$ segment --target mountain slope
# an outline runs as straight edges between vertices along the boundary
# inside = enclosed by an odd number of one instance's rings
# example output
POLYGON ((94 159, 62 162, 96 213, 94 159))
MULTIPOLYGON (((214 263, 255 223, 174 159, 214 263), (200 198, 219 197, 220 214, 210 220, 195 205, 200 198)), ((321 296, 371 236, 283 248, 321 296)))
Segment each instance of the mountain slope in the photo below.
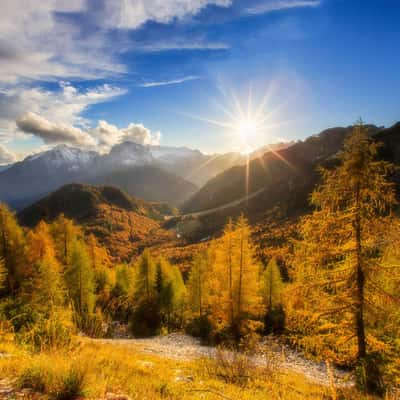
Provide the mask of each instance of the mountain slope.
POLYGON ((70 184, 63 187, 23 210, 18 215, 19 222, 25 226, 35 226, 41 219, 50 222, 62 214, 73 220, 78 224, 82 226, 87 234, 93 233, 108 250, 112 258, 116 261, 129 261, 144 246, 143 241, 158 241, 169 240, 173 238, 173 234, 161 228, 160 223, 165 215, 172 215, 176 211, 165 204, 149 203, 129 196, 115 187, 101 186, 97 187, 79 184, 70 184))
MULTIPOLYGON (((320 179, 317 170, 318 165, 328 165, 336 161, 334 157, 341 148, 345 137, 351 131, 353 127, 329 129, 280 151, 266 153, 261 157, 250 162, 248 171, 246 166, 236 166, 220 174, 211 180, 194 195, 182 208, 182 213, 187 215, 186 220, 196 217, 198 219, 196 236, 203 237, 219 229, 226 221, 228 217, 236 216, 243 212, 254 222, 260 221, 268 213, 275 212, 291 217, 302 214, 309 209, 309 197, 313 189, 320 179), (246 197, 246 193, 256 195, 236 205, 235 200, 246 197), (203 211, 211 209, 217 209, 212 213, 208 214, 203 211), (192 213, 204 212, 198 217, 192 213), (231 202, 234 206, 226 208, 231 202)), ((382 142, 381 157, 398 164, 400 163, 400 123, 390 128, 384 129, 373 126, 368 126, 370 134, 375 140, 382 142)), ((392 178, 400 184, 400 176, 396 175, 392 178)), ((181 219, 181 225, 185 225, 181 219)))
POLYGON ((97 153, 91 152, 87 152, 69 147, 64 145, 60 145, 51 150, 28 157, 24 160, 16 163, 4 171, 0 173, 0 200, 16 208, 21 208, 27 205, 59 187, 64 184, 79 180, 83 171, 91 170, 97 153))
POLYGON ((146 166, 136 166, 117 169, 110 171, 105 171, 96 175, 89 175, 83 178, 82 181, 93 184, 100 185, 112 185, 120 188, 132 196, 139 197, 147 201, 167 202, 171 204, 178 205, 186 200, 196 191, 197 187, 192 183, 161 168, 154 166, 148 165, 146 166))
POLYGON ((172 204, 178 204, 187 199, 197 189, 194 184, 157 166, 157 162, 146 147, 129 142, 115 146, 108 155, 100 155, 95 152, 85 151, 61 145, 47 151, 28 157, 24 160, 13 165, 0 173, 0 200, 7 203, 14 208, 21 209, 66 184, 74 182, 104 184, 120 187, 136 197, 142 197, 149 201, 166 201, 172 204))

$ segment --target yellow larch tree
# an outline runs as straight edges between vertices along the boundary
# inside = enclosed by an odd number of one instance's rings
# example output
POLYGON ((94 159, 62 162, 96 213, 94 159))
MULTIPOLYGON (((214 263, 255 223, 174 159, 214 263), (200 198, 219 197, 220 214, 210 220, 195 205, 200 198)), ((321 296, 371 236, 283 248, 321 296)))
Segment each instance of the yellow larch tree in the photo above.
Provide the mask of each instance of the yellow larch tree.
POLYGON ((382 268, 381 255, 387 243, 385 238, 393 221, 390 210, 396 202, 394 186, 387 178, 393 167, 388 163, 377 159, 379 145, 369 138, 366 128, 360 122, 345 141, 343 150, 338 157, 338 165, 330 169, 321 169, 322 182, 313 193, 311 200, 316 209, 311 215, 304 217, 300 225, 301 241, 297 242, 292 271, 292 278, 295 282, 287 296, 287 311, 289 315, 289 328, 301 335, 308 346, 319 352, 324 351, 326 357, 341 357, 342 362, 357 361, 359 381, 364 388, 371 392, 380 390, 378 363, 374 357, 374 345, 380 341, 370 323, 370 316, 376 312, 374 301, 375 296, 385 297, 385 292, 376 278, 382 268))

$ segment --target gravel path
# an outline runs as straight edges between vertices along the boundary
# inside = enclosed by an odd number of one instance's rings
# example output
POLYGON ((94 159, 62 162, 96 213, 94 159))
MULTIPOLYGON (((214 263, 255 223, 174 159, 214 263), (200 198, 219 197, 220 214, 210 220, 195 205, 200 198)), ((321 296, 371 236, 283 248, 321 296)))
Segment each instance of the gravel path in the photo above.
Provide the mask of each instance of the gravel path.
MULTIPOLYGON (((169 335, 142 339, 98 339, 94 341, 119 346, 131 347, 143 352, 171 359, 186 361, 192 360, 204 357, 214 357, 216 353, 216 349, 212 347, 201 345, 199 340, 186 335, 173 333, 169 335)), ((264 366, 271 363, 278 368, 289 371, 295 372, 303 375, 311 381, 323 385, 329 385, 329 378, 327 368, 325 363, 318 363, 307 359, 300 353, 278 342, 275 338, 267 338, 260 345, 260 349, 255 356, 252 357, 252 361, 259 366, 264 366)), ((345 371, 333 367, 331 370, 337 385, 343 386, 353 385, 351 374, 345 371)))

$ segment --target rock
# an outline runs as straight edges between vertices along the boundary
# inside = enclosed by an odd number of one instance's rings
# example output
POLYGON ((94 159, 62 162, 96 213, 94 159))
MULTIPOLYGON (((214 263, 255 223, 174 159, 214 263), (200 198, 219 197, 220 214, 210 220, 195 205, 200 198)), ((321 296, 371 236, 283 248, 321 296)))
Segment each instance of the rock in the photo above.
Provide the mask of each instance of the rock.
POLYGON ((131 400, 129 396, 124 394, 120 394, 109 392, 105 395, 106 400, 131 400))
POLYGON ((140 364, 144 367, 148 368, 152 368, 154 365, 154 363, 149 361, 141 361, 140 364))

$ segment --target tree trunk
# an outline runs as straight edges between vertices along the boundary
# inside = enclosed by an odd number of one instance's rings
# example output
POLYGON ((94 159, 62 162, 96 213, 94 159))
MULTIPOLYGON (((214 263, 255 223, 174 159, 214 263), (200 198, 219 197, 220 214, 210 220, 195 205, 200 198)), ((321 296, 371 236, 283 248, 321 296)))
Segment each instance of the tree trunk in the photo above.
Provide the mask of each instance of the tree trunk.
POLYGON ((240 319, 241 314, 242 302, 242 289, 243 269, 243 256, 244 248, 243 250, 244 245, 243 234, 243 230, 241 231, 240 248, 240 265, 239 274, 238 293, 238 315, 240 319))
POLYGON ((198 297, 199 305, 199 317, 202 318, 202 298, 202 292, 201 271, 201 267, 199 264, 198 275, 198 289, 199 299, 198 297))
POLYGON ((357 285, 355 318, 357 339, 358 343, 358 360, 361 361, 366 358, 366 341, 365 337, 364 314, 364 293, 365 279, 362 262, 362 254, 361 231, 360 201, 360 189, 358 184, 356 192, 356 216, 355 223, 356 245, 356 281, 357 285))
POLYGON ((229 235, 229 284, 229 292, 230 320, 230 324, 232 327, 234 319, 233 296, 233 292, 232 275, 232 237, 230 232, 229 235))

